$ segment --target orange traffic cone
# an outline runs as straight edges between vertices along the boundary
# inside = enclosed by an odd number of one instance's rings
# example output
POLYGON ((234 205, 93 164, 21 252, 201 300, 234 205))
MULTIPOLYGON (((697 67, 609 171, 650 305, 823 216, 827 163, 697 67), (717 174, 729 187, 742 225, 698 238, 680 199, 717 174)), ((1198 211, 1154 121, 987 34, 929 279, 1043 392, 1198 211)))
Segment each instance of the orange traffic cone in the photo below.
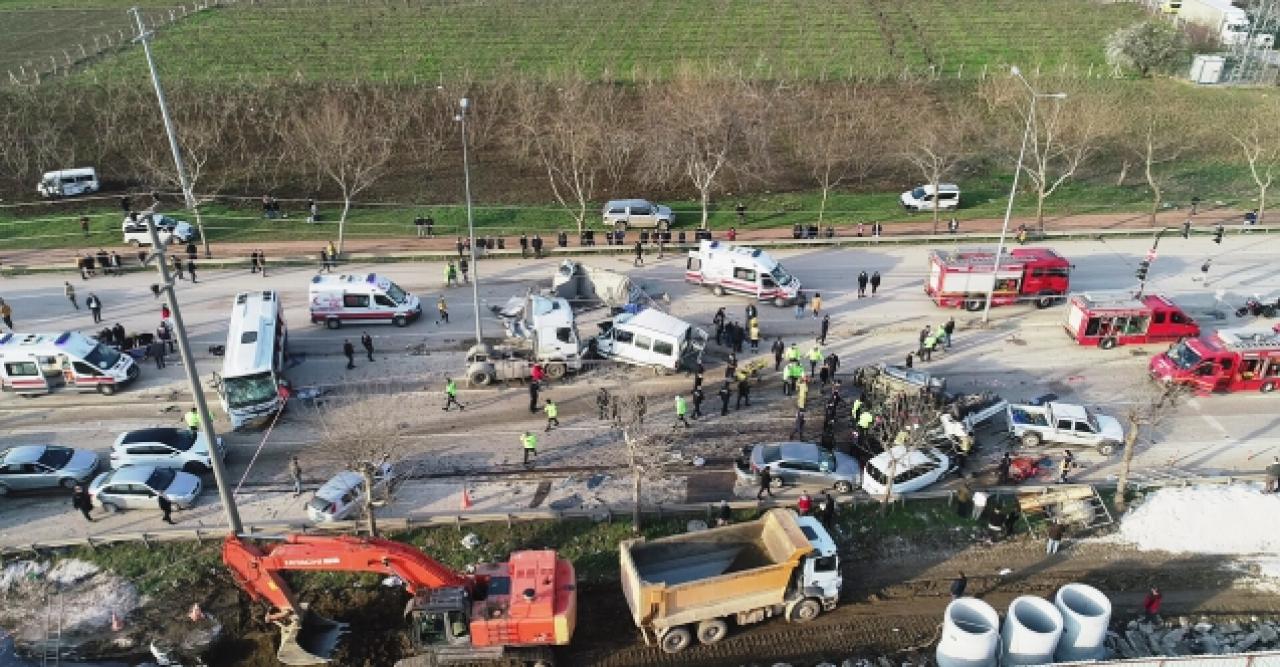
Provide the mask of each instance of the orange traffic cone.
POLYGON ((193 603, 193 604, 188 614, 189 619, 194 622, 198 622, 204 620, 205 616, 198 603, 193 603))
POLYGON ((461 510, 467 510, 471 508, 473 504, 468 490, 464 487, 462 491, 461 502, 461 510))
POLYGON ((123 620, 113 611, 111 614, 111 627, 112 631, 117 632, 123 630, 124 626, 123 620))

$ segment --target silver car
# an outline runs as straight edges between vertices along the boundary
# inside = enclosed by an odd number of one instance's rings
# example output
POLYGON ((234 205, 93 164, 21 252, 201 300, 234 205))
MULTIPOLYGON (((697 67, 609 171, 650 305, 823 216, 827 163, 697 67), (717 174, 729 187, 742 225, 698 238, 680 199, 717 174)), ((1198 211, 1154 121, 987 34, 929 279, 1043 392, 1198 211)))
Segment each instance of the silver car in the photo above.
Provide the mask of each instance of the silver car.
POLYGON ((669 207, 652 203, 642 199, 608 201, 603 210, 603 224, 613 227, 617 231, 626 231, 629 227, 642 228, 653 228, 659 231, 668 231, 675 221, 675 217, 673 212, 669 207))
POLYGON ((91 479, 99 466, 98 456, 92 452, 54 445, 24 445, 0 451, 0 497, 14 491, 21 491, 57 488, 70 489, 91 479))
POLYGON ((193 506, 201 491, 201 480, 193 475, 169 468, 150 466, 130 466, 98 475, 89 487, 89 493, 94 502, 108 511, 127 509, 158 509, 158 495, 164 494, 177 508, 187 508, 193 506))
POLYGON ((738 461, 737 470, 738 476, 747 479, 755 479, 762 467, 769 467, 772 477, 772 484, 775 488, 787 485, 830 487, 839 493, 850 493, 859 486, 860 468, 856 459, 844 453, 830 451, 814 443, 802 442, 780 442, 754 445, 743 449, 743 458, 738 461))
MULTIPOLYGON (((133 465, 151 465, 179 469, 189 473, 198 474, 208 472, 211 468, 210 452, 204 432, 193 433, 188 429, 168 427, 155 427, 128 431, 120 435, 113 445, 110 455, 110 464, 113 469, 133 465)), ((217 436, 216 449, 221 459, 225 461, 227 456, 226 448, 222 436, 217 436)))

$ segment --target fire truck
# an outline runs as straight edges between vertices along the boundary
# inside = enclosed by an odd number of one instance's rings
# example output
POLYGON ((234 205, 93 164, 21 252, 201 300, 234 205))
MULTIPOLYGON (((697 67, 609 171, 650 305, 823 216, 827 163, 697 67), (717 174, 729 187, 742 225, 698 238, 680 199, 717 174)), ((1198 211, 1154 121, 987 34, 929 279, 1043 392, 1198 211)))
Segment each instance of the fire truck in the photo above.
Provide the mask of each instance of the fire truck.
POLYGON ((65 332, 58 334, 25 334, 7 333, 0 337, 0 388, 23 395, 35 395, 49 393, 60 385, 83 391, 96 391, 105 395, 114 394, 118 388, 136 379, 140 372, 139 367, 130 356, 77 332, 65 332))
POLYGON ((963 307, 970 311, 983 310, 988 293, 992 293, 992 305, 1006 305, 1030 300, 1040 308, 1047 308, 1065 297, 1069 289, 1070 262, 1050 248, 1014 248, 1000 259, 998 271, 994 272, 995 251, 988 248, 976 249, 938 250, 931 251, 929 273, 924 287, 926 293, 941 307, 963 307))
POLYGON ((1172 342, 1200 335, 1199 325, 1167 297, 1151 294, 1136 299, 1127 293, 1083 293, 1074 295, 1070 298, 1064 326, 1068 334, 1081 345, 1095 345, 1103 349, 1110 349, 1120 345, 1172 342))
POLYGON ((1168 351, 1155 356, 1149 364, 1150 374, 1157 380, 1184 384, 1194 387, 1199 394, 1256 390, 1267 394, 1280 386, 1280 325, 1272 329, 1261 327, 1224 329, 1196 338, 1190 338, 1171 346, 1168 351))

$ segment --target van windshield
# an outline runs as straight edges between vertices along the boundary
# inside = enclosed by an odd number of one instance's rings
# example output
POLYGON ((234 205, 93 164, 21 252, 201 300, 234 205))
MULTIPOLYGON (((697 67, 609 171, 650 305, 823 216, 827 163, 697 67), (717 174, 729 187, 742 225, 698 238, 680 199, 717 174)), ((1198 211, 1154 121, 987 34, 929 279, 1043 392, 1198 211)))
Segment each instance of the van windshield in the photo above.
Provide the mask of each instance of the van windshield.
POLYGON ((1182 369, 1190 369, 1199 365, 1203 358, 1190 348, 1185 341, 1171 348, 1167 354, 1170 360, 1178 367, 1182 369))
POLYGON ((119 352, 100 343, 99 343, 84 357, 84 361, 100 370, 106 370, 112 368, 119 360, 121 356, 119 352))
POLYGON ((781 267, 781 265, 777 265, 770 271, 770 275, 779 286, 787 286, 791 284, 794 278, 781 267))
POLYGON ((231 378, 225 378, 223 382, 227 403, 230 408, 243 408, 270 402, 277 396, 277 387, 270 370, 256 374, 231 378))
POLYGON ((395 283, 388 283, 386 290, 386 294, 395 302, 398 304, 404 304, 407 300, 407 293, 395 283))

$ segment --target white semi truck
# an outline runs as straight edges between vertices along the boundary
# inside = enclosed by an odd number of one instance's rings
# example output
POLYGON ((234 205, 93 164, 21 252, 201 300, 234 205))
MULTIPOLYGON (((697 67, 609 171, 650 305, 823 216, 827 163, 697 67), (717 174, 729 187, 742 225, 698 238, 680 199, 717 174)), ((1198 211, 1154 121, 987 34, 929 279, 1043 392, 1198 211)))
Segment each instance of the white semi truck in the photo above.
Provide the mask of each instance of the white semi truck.
MULTIPOLYGON (((1249 40, 1252 27, 1250 19, 1245 10, 1232 4, 1230 0, 1183 0, 1178 16, 1181 20, 1208 28, 1221 43, 1228 46, 1244 43, 1249 40)), ((1255 45, 1269 49, 1274 39, 1272 35, 1254 35, 1255 45)))

